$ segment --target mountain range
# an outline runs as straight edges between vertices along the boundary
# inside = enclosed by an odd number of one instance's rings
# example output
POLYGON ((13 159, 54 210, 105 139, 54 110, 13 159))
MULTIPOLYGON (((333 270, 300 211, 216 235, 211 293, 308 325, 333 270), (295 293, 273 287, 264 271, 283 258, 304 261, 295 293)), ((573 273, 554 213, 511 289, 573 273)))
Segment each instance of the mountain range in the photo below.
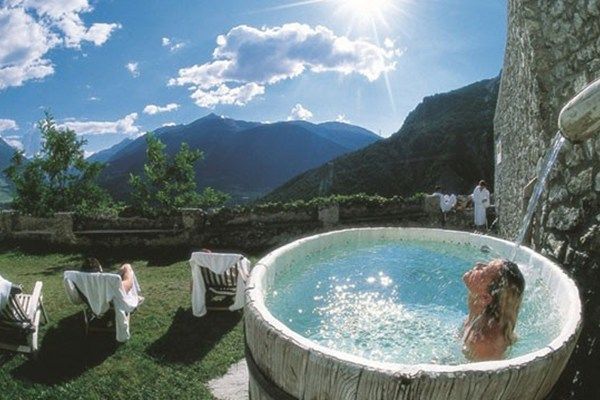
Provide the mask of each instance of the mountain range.
POLYGON ((15 151, 16 150, 12 147, 1 138, 0 139, 0 203, 5 203, 9 201, 12 197, 12 187, 4 174, 3 170, 10 165, 10 161, 15 151))
POLYGON ((372 144, 362 149, 339 157, 317 168, 308 171, 296 177, 267 195, 261 200, 268 201, 287 201, 336 194, 368 193, 385 196, 400 195, 409 196, 417 192, 432 192, 436 185, 441 185, 444 191, 450 193, 470 193, 479 179, 484 179, 493 186, 494 171, 493 134, 493 122, 499 87, 499 77, 481 81, 450 92, 427 97, 408 115, 401 129, 390 137, 372 144))
MULTIPOLYGON (((430 192, 439 184, 448 193, 469 193, 479 179, 486 179, 493 187, 493 120, 499 85, 499 77, 472 84, 450 92, 426 97, 408 116, 398 132, 383 140, 372 132, 357 126, 336 122, 318 124, 302 121, 267 123, 241 121, 210 114, 189 124, 163 127, 153 132, 166 144, 167 154, 174 155, 183 142, 203 151, 204 159, 196 164, 196 177, 199 189, 210 186, 231 194, 235 203, 262 197, 260 201, 288 201, 335 194, 367 193, 386 196, 399 195, 409 196, 417 192, 430 192)), ((146 159, 146 142, 144 136, 133 139, 126 139, 112 147, 92 155, 88 160, 106 163, 99 182, 117 199, 125 199, 129 192, 129 173, 141 173, 146 159)), ((15 149, 0 139, 0 169, 6 168, 15 149)), ((0 202, 7 201, 10 195, 10 187, 4 176, 0 176, 0 202)))
MULTIPOLYGON (((265 194, 293 177, 343 154, 351 152, 380 140, 379 136, 363 128, 339 122, 316 124, 304 121, 291 121, 272 123, 264 123, 241 121, 210 114, 189 124, 164 127, 153 132, 166 146, 167 154, 174 155, 184 141, 192 148, 203 150, 204 159, 196 164, 196 177, 199 189, 208 186, 231 194, 235 202, 256 198, 265 194)), ((143 136, 129 142, 124 142, 91 156, 88 160, 105 162, 106 166, 100 177, 100 184, 108 189, 116 199, 124 199, 129 193, 129 173, 140 173, 146 160, 146 142, 143 136)))

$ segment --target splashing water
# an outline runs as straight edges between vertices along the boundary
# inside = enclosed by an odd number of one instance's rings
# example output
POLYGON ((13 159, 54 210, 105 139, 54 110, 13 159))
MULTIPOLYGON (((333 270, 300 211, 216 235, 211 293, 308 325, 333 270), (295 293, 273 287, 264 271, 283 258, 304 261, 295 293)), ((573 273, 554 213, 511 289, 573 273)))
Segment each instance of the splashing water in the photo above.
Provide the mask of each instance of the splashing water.
MULTIPOLYGON (((266 305, 272 314, 294 331, 311 340, 324 346, 373 360, 410 364, 431 363, 451 365, 469 362, 462 353, 461 328, 467 314, 467 292, 461 276, 477 262, 487 262, 498 256, 492 252, 483 253, 473 246, 421 241, 384 242, 358 245, 341 245, 307 256, 288 269, 278 273, 267 294, 266 305)), ((516 329, 518 340, 507 352, 507 357, 515 357, 546 346, 560 329, 560 317, 553 297, 542 280, 533 275, 525 275, 528 279, 516 329)), ((524 268, 523 273, 536 273, 524 268)))
POLYGON ((554 138, 550 149, 546 155, 542 165, 542 168, 537 182, 533 190, 522 224, 515 241, 516 245, 511 259, 515 260, 517 249, 522 245, 530 225, 540 197, 544 190, 545 184, 550 173, 564 144, 565 139, 560 131, 558 131, 554 138))

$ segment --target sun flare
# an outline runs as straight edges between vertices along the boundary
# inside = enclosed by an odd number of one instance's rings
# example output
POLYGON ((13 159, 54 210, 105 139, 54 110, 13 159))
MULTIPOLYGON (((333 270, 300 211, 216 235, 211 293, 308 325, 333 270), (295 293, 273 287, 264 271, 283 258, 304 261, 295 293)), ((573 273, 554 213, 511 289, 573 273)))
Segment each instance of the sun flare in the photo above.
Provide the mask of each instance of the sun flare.
POLYGON ((359 16, 366 17, 371 17, 380 15, 386 11, 389 7, 391 3, 391 0, 341 0, 344 8, 346 8, 359 16))

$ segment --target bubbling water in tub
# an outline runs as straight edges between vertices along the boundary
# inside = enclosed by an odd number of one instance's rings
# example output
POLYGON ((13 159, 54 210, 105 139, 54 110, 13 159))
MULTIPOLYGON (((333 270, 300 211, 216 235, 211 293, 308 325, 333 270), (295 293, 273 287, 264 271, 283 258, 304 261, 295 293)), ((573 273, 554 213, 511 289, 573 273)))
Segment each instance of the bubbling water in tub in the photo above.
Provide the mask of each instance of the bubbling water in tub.
MULTIPOLYGON (((295 332, 321 345, 372 360, 408 364, 426 363, 447 364, 459 364, 469 362, 462 353, 461 329, 467 314, 466 302, 467 294, 461 276, 477 262, 487 262, 499 256, 493 249, 483 252, 473 246, 420 241, 369 243, 349 247, 338 246, 307 256, 291 268, 277 274, 267 297, 267 306, 271 313, 295 332)), ((519 339, 507 352, 506 357, 514 357, 542 348, 558 334, 560 323, 558 311, 546 286, 530 267, 520 266, 527 282, 516 330, 519 339)))

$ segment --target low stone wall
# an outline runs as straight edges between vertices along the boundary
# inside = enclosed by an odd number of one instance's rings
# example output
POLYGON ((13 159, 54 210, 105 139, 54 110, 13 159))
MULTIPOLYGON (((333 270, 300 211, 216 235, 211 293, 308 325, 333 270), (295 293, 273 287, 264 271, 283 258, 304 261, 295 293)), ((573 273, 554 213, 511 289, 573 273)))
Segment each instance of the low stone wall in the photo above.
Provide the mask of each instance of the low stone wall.
MULTIPOLYGON (((252 252, 261 251, 278 246, 300 237, 330 230, 358 226, 416 226, 441 227, 441 222, 438 197, 427 196, 423 199, 409 202, 404 200, 390 201, 378 204, 355 202, 340 204, 310 205, 279 209, 266 207, 244 208, 223 208, 209 214, 200 209, 181 209, 180 215, 158 219, 134 218, 83 218, 70 213, 60 213, 51 218, 36 218, 5 209, 0 215, 0 240, 19 243, 48 244, 60 246, 91 247, 184 247, 192 249, 207 248, 252 252)), ((463 206, 466 201, 459 201, 459 207, 447 216, 446 229, 472 230, 473 210, 463 206)))

